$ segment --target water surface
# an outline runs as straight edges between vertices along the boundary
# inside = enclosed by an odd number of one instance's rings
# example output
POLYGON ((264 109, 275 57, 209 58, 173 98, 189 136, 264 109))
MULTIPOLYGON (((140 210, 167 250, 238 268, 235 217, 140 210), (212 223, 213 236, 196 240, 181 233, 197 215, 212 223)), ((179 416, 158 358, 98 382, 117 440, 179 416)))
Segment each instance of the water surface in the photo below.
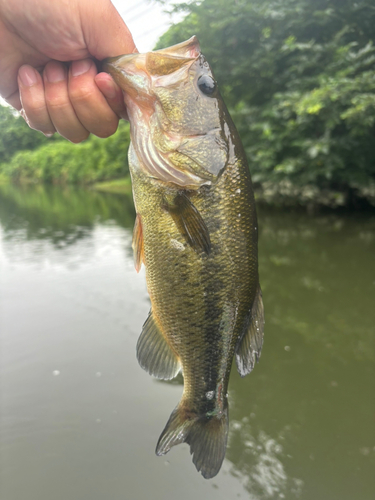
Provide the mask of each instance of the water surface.
POLYGON ((138 366, 135 356, 136 341, 150 306, 143 272, 137 275, 132 262, 131 239, 134 211, 131 201, 125 196, 75 189, 2 186, 0 190, 0 325, 1 331, 0 500, 55 500, 152 499, 156 500, 233 499, 373 500, 375 494, 374 475, 375 440, 374 427, 375 216, 322 216, 314 218, 296 214, 260 213, 260 273, 266 313, 266 335, 261 360, 252 374, 242 380, 233 369, 230 384, 230 441, 221 473, 207 482, 195 470, 186 444, 174 448, 164 458, 153 455, 157 439, 181 394, 181 383, 165 383, 153 379, 138 366))

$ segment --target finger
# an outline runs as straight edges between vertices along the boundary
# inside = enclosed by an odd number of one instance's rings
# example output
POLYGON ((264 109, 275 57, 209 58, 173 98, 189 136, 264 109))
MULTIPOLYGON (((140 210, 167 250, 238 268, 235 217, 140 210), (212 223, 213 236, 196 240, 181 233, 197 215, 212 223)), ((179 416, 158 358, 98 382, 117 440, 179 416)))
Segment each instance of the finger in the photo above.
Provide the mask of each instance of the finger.
POLYGON ((128 116, 124 102, 122 89, 115 83, 111 76, 107 73, 99 73, 95 78, 95 82, 99 89, 102 93, 106 99, 112 110, 121 118, 128 120, 128 116))
POLYGON ((18 89, 16 92, 15 92, 10 96, 8 98, 4 99, 8 104, 14 108, 19 111, 22 109, 22 104, 20 98, 20 93, 18 89))
POLYGON ((26 63, 34 68, 38 68, 46 63, 48 58, 38 52, 24 41, 17 33, 10 23, 6 25, 4 18, 5 13, 3 7, 7 6, 6 10, 10 11, 15 10, 12 2, 3 2, 0 0, 0 69, 0 95, 8 102, 12 105, 14 101, 18 110, 21 106, 15 94, 19 95, 18 76, 19 68, 26 63))
POLYGON ((64 64, 56 61, 50 61, 46 66, 44 71, 45 97, 50 118, 59 134, 75 144, 84 141, 89 136, 89 132, 80 121, 76 114, 70 99, 68 89, 68 71, 64 64))
POLYGON ((69 96, 75 111, 82 124, 93 134, 103 138, 114 134, 117 129, 118 123, 118 117, 112 109, 99 89, 94 80, 97 73, 96 67, 93 61, 88 59, 78 61, 74 61, 71 65, 69 73, 69 96))
POLYGON ((24 65, 19 69, 18 76, 18 82, 20 95, 23 111, 22 115, 30 127, 40 131, 45 134, 50 135, 54 133, 55 129, 49 115, 45 98, 43 81, 41 76, 32 66, 24 65))
POLYGON ((123 54, 132 53, 137 51, 131 33, 118 12, 110 0, 92 0, 89 2, 80 2, 79 7, 81 10, 81 23, 87 47, 90 53, 99 60, 101 60, 107 57, 116 56, 123 54), (103 27, 111 27, 110 37, 107 29, 103 29, 103 27))

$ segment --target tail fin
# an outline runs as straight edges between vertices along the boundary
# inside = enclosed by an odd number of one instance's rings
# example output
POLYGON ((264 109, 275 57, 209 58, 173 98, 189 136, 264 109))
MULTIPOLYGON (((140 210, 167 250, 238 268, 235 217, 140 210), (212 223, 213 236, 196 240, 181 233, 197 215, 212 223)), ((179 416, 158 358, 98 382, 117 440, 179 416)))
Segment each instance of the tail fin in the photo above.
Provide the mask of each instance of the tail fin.
POLYGON ((165 454, 175 445, 185 442, 190 445, 190 452, 193 456, 193 462, 204 478, 209 479, 215 476, 219 471, 222 465, 224 458, 226 449, 228 432, 228 410, 227 406, 220 415, 207 416, 206 414, 200 415, 193 415, 179 404, 172 413, 159 439, 156 449, 156 454, 160 456, 165 454))

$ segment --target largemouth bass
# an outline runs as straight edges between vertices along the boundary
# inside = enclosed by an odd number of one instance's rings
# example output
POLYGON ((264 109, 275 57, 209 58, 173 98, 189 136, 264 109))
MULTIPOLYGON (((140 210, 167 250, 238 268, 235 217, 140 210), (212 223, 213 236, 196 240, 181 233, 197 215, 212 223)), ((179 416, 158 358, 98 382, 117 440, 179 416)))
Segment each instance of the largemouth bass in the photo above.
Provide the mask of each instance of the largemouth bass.
POLYGON ((137 345, 137 357, 142 368, 159 379, 172 379, 182 370, 184 381, 183 394, 160 437, 156 449, 157 455, 164 455, 175 445, 187 441, 197 470, 206 478, 214 477, 220 469, 225 455, 228 431, 228 385, 233 356, 242 377, 250 372, 259 358, 262 346, 264 318, 262 298, 258 275, 257 246, 257 218, 248 166, 240 139, 223 101, 209 65, 201 53, 196 36, 187 41, 162 50, 107 59, 104 66, 123 90, 131 126, 131 141, 129 161, 137 217, 134 229, 133 242, 136 270, 144 263, 151 308, 137 345))

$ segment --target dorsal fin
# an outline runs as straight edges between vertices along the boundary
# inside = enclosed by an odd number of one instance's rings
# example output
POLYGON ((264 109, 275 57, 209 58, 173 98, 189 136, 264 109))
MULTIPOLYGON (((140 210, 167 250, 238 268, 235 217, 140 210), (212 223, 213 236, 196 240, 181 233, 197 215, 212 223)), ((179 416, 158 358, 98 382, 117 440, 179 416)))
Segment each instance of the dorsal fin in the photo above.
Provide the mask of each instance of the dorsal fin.
POLYGON ((143 326, 142 332, 138 340, 137 347, 137 358, 141 367, 151 375, 157 378, 167 380, 173 379, 179 372, 181 368, 180 362, 159 327, 151 310, 147 319, 143 326))
POLYGON ((208 229, 201 215, 189 198, 183 193, 179 193, 172 198, 165 198, 163 206, 171 215, 176 225, 180 232, 185 238, 187 242, 195 251, 209 254, 211 249, 211 243, 208 229))
POLYGON ((143 232, 141 218, 139 214, 137 214, 134 226, 133 233, 132 245, 134 258, 134 262, 136 271, 139 272, 144 261, 144 249, 143 232))
POLYGON ((264 311, 260 284, 258 286, 255 298, 253 302, 250 314, 250 321, 245 332, 236 349, 236 363, 238 371, 242 377, 251 372, 254 367, 255 363, 259 361, 260 356, 263 343, 264 329, 264 311))

